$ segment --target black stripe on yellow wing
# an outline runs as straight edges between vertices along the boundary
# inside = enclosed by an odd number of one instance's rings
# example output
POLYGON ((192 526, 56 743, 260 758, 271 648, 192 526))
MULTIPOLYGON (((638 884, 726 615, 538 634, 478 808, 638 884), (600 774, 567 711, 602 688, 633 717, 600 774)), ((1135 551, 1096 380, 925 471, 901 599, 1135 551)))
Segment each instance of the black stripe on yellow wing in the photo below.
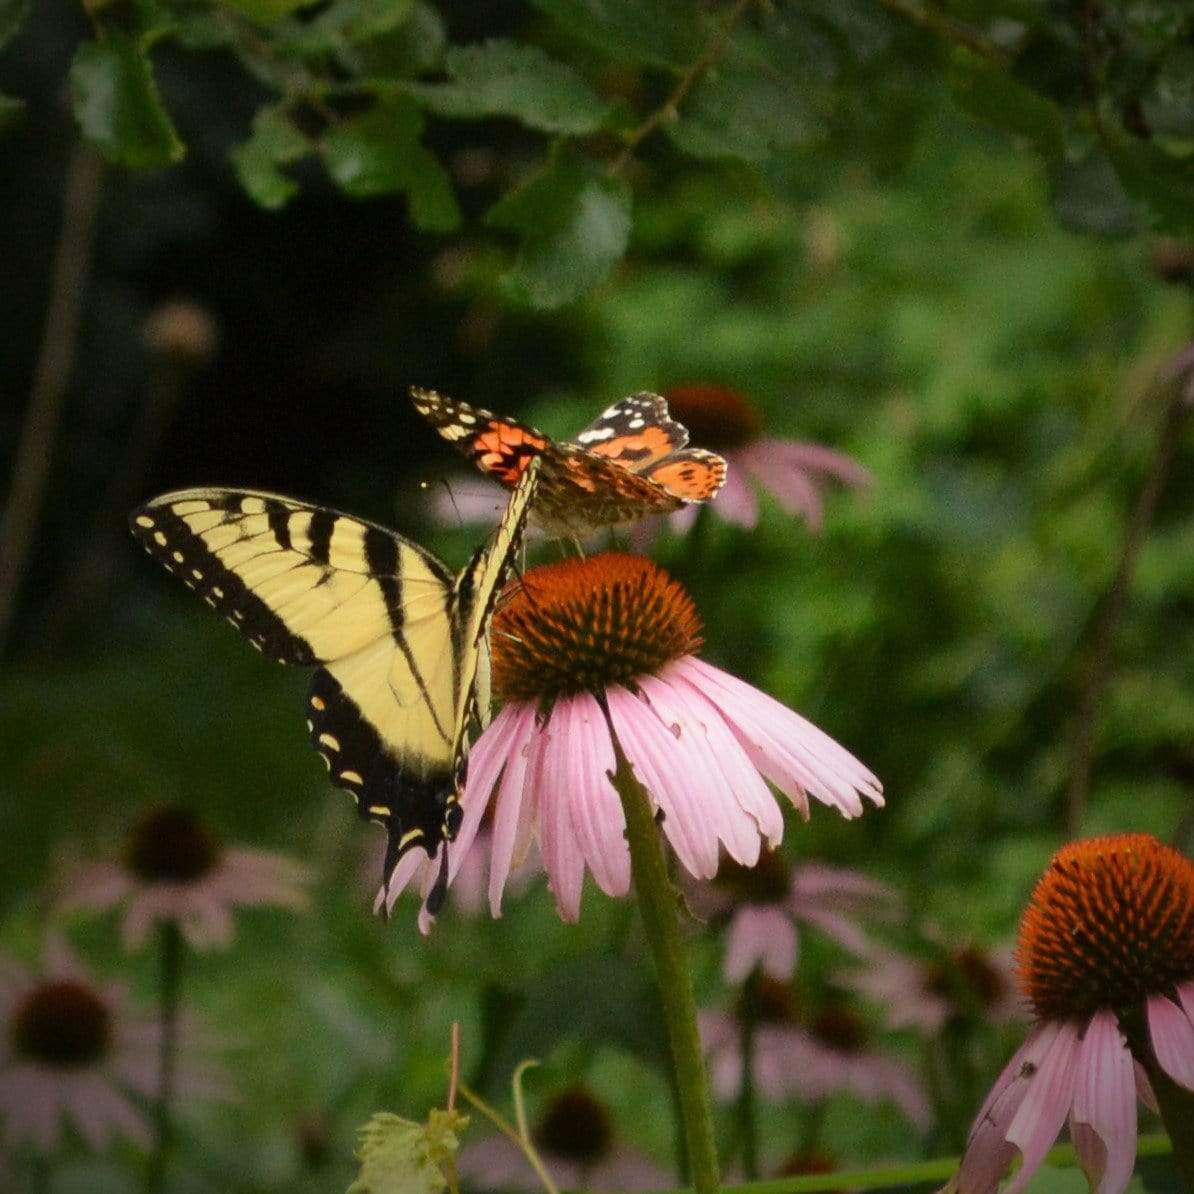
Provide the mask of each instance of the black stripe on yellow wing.
POLYGON ((529 463, 513 492, 497 529, 457 578, 454 589, 458 620, 460 671, 455 720, 459 754, 464 755, 462 740, 476 716, 487 719, 489 700, 489 659, 488 630, 499 597, 505 584, 518 562, 542 464, 542 458, 534 458, 529 463))
POLYGON ((519 483, 499 528, 457 578, 429 553, 374 524, 273 494, 217 489, 180 490, 151 501, 131 515, 133 533, 149 552, 202 596, 265 653, 282 663, 317 665, 308 696, 308 729, 334 783, 352 793, 363 818, 381 822, 388 834, 385 880, 403 854, 418 845, 434 858, 442 841, 454 839, 461 817, 457 795, 463 780, 469 729, 479 702, 488 705, 486 630, 496 599, 520 549, 538 464, 519 483))
POLYGON ((306 665, 343 657, 388 634, 399 634, 404 621, 425 604, 434 605, 453 580, 437 559, 385 529, 356 518, 273 494, 242 490, 194 489, 165 494, 132 513, 130 529, 146 550, 193 589, 266 655, 280 663, 306 665))

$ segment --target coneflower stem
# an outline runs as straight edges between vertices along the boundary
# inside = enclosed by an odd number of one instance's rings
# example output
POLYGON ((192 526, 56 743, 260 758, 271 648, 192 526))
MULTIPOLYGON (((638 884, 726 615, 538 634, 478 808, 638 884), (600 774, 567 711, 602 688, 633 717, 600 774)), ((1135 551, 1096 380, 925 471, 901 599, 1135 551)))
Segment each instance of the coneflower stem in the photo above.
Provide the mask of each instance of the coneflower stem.
POLYGON ((164 920, 159 927, 159 983, 160 1037, 157 1096, 155 1108, 155 1142, 148 1169, 146 1187, 150 1194, 154 1194, 164 1188, 166 1172, 173 1143, 173 1108, 177 1047, 179 993, 184 945, 178 925, 174 920, 164 920))
POLYGON ((755 991, 758 974, 757 967, 747 979, 739 1014, 740 1033, 741 1079, 737 1109, 743 1173, 747 1180, 755 1180, 758 1176, 758 1135, 755 1103, 754 1064, 757 1015, 755 991))
POLYGON ((1187 1190, 1194 1194, 1194 1092, 1179 1085, 1157 1066, 1153 1064, 1149 1071, 1149 1080, 1156 1097, 1162 1121, 1169 1136, 1173 1151, 1173 1160, 1187 1190))
POLYGON ((678 899, 669 877, 650 801, 619 745, 611 724, 610 729, 617 769, 610 777, 623 806, 635 891, 656 968, 678 1090, 692 1185, 695 1194, 716 1194, 721 1185, 708 1086, 697 1025, 695 1000, 680 929, 678 899))

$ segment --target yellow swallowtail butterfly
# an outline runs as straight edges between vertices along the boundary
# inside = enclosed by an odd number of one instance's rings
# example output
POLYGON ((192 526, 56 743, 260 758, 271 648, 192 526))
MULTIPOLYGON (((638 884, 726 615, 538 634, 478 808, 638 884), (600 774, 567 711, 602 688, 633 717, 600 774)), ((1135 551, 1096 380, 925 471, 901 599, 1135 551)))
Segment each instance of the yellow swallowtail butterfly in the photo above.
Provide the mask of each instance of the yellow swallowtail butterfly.
MULTIPOLYGON (((334 783, 352 793, 362 817, 382 823, 388 836, 383 879, 387 882, 399 858, 417 845, 434 859, 441 843, 454 839, 462 817, 459 802, 471 729, 489 715, 488 627, 495 604, 519 552, 538 473, 538 460, 521 477, 498 528, 457 576, 427 550, 382 527, 345 514, 272 493, 208 487, 174 491, 150 500, 130 515, 131 532, 153 557, 192 588, 260 651, 281 664, 315 667, 308 695, 308 725, 311 742, 324 759, 334 783)), ((440 880, 427 903, 433 914, 442 902, 446 876, 446 847, 441 856, 440 880)))

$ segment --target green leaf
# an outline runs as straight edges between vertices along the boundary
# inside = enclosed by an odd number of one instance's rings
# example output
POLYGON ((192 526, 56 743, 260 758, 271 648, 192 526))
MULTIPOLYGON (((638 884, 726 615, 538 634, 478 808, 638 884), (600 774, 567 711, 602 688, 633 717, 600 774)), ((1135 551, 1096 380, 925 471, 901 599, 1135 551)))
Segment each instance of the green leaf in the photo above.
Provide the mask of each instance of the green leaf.
POLYGON ((1032 144, 1039 153, 1051 158, 1061 158, 1066 123, 1061 110, 1050 100, 1022 84, 1006 72, 973 54, 959 52, 953 57, 949 78, 954 98, 960 108, 977 119, 1032 144))
POLYGON ((318 2, 318 0, 220 0, 224 5, 259 24, 270 24, 300 9, 318 2))
POLYGON ((433 5, 421 1, 416 3, 408 20, 386 37, 373 42, 366 49, 368 69, 392 76, 407 77, 435 69, 441 64, 448 36, 442 18, 433 5))
POLYGON ((837 35, 849 50, 852 57, 861 64, 870 63, 886 51, 892 40, 894 27, 891 17, 878 5, 869 0, 803 0, 799 10, 807 17, 817 20, 837 35))
POLYGON ((0 48, 6 46, 21 29, 32 7, 32 0, 0 0, 0 48))
POLYGON ((21 118, 25 110, 25 102, 20 99, 0 94, 0 133, 4 133, 21 118))
POLYGON ((631 227, 631 193, 626 183, 599 170, 590 162, 566 151, 555 152, 546 167, 524 186, 502 198, 485 217, 492 226, 522 234, 516 261, 503 280, 512 295, 533 307, 552 309, 566 304, 604 280, 625 251, 631 227))
POLYGON ((697 59, 704 48, 705 38, 698 20, 698 6, 679 0, 652 0, 651 4, 636 0, 531 0, 535 7, 550 17, 568 34, 611 57, 616 62, 634 62, 661 67, 685 67, 697 59))
POLYGON ((321 58, 391 34, 410 20, 415 8, 414 0, 336 0, 313 17, 295 18, 280 23, 273 32, 274 44, 285 55, 309 58, 321 58))
POLYGON ((136 40, 122 33, 109 33, 101 41, 85 43, 77 50, 69 75, 74 114, 85 137, 112 163, 134 168, 161 167, 180 160, 186 151, 163 107, 146 53, 136 40))
POLYGON ((420 143, 424 119, 413 101, 402 96, 382 101, 363 115, 338 123, 326 132, 321 148, 327 171, 345 193, 360 199, 404 191, 408 196, 412 221, 423 230, 448 231, 459 225, 460 213, 450 182, 438 159, 420 143))
POLYGON ((361 1130, 357 1156, 361 1163, 359 1175, 348 1189, 348 1194, 443 1194, 447 1187, 445 1168, 458 1151, 460 1134, 469 1120, 458 1112, 433 1109, 425 1125, 385 1112, 376 1113, 361 1130))
POLYGON ((499 115, 512 117, 532 128, 558 134, 583 135, 600 129, 610 109, 583 77, 567 65, 553 60, 535 46, 495 39, 481 44, 453 47, 446 55, 444 66, 452 81, 440 84, 410 84, 407 91, 433 112, 449 117, 470 118, 499 115))
POLYGON ((1170 156, 1158 143, 1131 139, 1114 146, 1109 151, 1109 155, 1127 192, 1144 207, 1153 229, 1177 235, 1188 235, 1194 231, 1194 158, 1170 156))
POLYGON ((291 122, 282 107, 270 106, 259 110, 254 118, 252 134, 247 141, 234 148, 231 155, 234 167, 241 184, 257 204, 270 210, 281 209, 298 191, 298 183, 282 172, 281 167, 299 160, 312 151, 311 143, 291 122))
POLYGON ((1100 149, 1093 148, 1076 160, 1064 159, 1054 164, 1052 172, 1052 206, 1058 220, 1067 230, 1103 237, 1118 237, 1127 235, 1136 229, 1136 221, 1130 200, 1111 162, 1100 149))
POLYGON ((1165 57, 1149 92, 1143 99, 1143 110, 1146 122, 1153 132, 1183 138, 1194 138, 1194 48, 1183 46, 1174 50, 1165 57))
POLYGON ((804 106, 796 89, 768 74, 725 69, 703 79, 683 108, 680 119, 667 127, 670 136, 677 146, 692 156, 705 159, 736 159, 762 165, 780 151, 806 146, 821 136, 822 125, 804 106))

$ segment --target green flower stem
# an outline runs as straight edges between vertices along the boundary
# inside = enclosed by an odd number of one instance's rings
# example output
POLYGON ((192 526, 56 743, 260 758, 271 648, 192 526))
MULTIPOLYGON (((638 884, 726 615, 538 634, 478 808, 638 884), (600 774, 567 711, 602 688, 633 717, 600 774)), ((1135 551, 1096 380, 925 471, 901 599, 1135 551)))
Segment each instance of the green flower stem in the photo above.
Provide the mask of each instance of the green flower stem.
POLYGON ((181 933, 175 920, 162 921, 159 936, 159 997, 161 1024, 159 1059, 158 1088, 155 1111, 156 1138, 146 1175, 146 1189, 152 1194, 164 1188, 167 1168, 174 1138, 173 1119, 173 1102, 176 1065, 179 995, 184 945, 181 933))
POLYGON ((1179 1085, 1156 1066, 1151 1066, 1149 1074, 1149 1080, 1155 1094, 1163 1123, 1171 1141, 1175 1166, 1180 1174, 1188 1192, 1194 1194, 1194 1092, 1179 1085))
POLYGON ((758 1138, 754 1078, 754 1065, 757 1012, 755 987, 759 973, 757 967, 748 977, 739 1015, 741 1070, 741 1080, 737 1109, 743 1174, 749 1181, 758 1178, 758 1138))
MULTIPOLYGON (((945 1182, 955 1174, 961 1161, 957 1156, 921 1162, 816 1175, 798 1176, 725 1187, 720 1194, 829 1194, 840 1191, 867 1190, 945 1182)), ((1169 1138, 1162 1134, 1153 1134, 1139 1138, 1137 1154, 1141 1158, 1168 1154, 1171 1150, 1169 1138)), ((1073 1168, 1078 1164, 1073 1145, 1058 1145, 1048 1153, 1044 1163, 1052 1167, 1073 1168)), ((658 1192, 660 1194, 691 1194, 691 1186, 678 1190, 658 1192)), ((589 1194, 613 1194, 590 1190, 589 1194)))
POLYGON ((677 900, 658 839, 658 831, 648 797, 635 775, 610 727, 617 767, 611 779, 620 797, 625 816, 635 890, 656 967, 678 1089, 692 1183, 696 1194, 715 1194, 721 1186, 708 1085, 697 1026, 695 1001, 680 930, 677 900))

